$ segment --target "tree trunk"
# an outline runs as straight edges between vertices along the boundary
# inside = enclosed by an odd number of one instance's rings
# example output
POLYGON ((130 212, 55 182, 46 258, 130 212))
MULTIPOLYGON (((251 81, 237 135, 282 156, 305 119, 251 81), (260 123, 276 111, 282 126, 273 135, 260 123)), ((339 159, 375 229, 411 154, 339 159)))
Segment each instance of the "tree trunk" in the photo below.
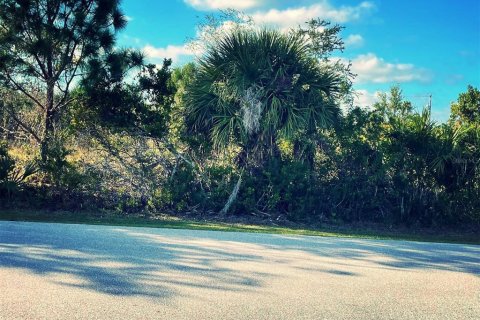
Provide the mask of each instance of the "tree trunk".
POLYGON ((241 185, 243 173, 243 170, 240 174, 239 178, 232 191, 226 203, 223 208, 220 212, 220 214, 225 215, 229 210, 231 206, 236 200, 241 185))
POLYGON ((46 162, 48 157, 49 148, 53 134, 54 128, 54 82, 50 80, 47 84, 47 99, 45 109, 44 127, 44 131, 40 147, 41 158, 42 162, 46 162))

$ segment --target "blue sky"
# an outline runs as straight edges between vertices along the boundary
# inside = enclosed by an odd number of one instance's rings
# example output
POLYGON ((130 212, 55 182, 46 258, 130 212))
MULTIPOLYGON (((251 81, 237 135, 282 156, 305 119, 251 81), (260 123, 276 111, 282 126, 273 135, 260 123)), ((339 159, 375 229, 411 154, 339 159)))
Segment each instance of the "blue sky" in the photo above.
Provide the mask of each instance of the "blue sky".
POLYGON ((336 56, 352 61, 354 72, 358 74, 354 84, 358 94, 357 104, 364 106, 373 104, 377 92, 386 91, 394 84, 400 84, 406 99, 412 101, 415 107, 420 108, 428 102, 428 95, 432 94, 432 113, 436 120, 443 121, 448 118, 451 102, 456 100, 459 93, 466 91, 468 83, 480 88, 480 0, 423 0, 411 1, 389 0, 191 0, 123 0, 123 10, 130 20, 127 27, 118 37, 120 46, 141 48, 152 62, 159 62, 165 57, 173 58, 177 65, 192 59, 192 52, 185 42, 196 36, 196 25, 203 16, 227 8, 234 8, 251 15, 256 23, 285 28, 294 27, 311 18, 320 17, 346 27, 342 34, 346 44, 345 52, 336 56))

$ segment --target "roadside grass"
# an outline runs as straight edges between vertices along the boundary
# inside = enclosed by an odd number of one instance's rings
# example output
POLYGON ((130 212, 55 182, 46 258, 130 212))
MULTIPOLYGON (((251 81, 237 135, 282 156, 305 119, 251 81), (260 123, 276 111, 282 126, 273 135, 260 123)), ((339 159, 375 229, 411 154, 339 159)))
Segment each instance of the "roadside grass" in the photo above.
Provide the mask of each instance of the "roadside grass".
POLYGON ((20 221, 101 225, 180 229, 202 230, 234 232, 267 233, 271 234, 353 238, 385 240, 401 240, 429 242, 480 244, 480 234, 472 230, 468 231, 420 229, 390 228, 369 226, 347 225, 324 225, 317 228, 290 227, 255 224, 236 223, 201 220, 194 220, 165 215, 155 217, 135 216, 110 212, 82 212, 8 209, 0 211, 0 220, 9 221, 20 221))

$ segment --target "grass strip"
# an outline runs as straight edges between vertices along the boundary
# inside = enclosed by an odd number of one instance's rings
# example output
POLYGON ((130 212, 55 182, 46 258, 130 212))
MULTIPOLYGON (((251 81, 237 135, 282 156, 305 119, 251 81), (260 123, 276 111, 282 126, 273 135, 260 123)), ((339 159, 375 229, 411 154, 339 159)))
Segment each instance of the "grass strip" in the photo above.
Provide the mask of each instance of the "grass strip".
POLYGON ((20 221, 102 225, 117 226, 163 228, 219 231, 232 232, 268 233, 272 234, 354 238, 386 240, 401 240, 429 242, 480 244, 480 235, 475 232, 443 231, 430 230, 426 233, 424 229, 402 230, 343 225, 337 226, 326 226, 318 228, 306 228, 248 224, 186 219, 165 215, 155 218, 107 212, 80 212, 58 211, 26 210, 0 210, 0 220, 11 221, 20 221))

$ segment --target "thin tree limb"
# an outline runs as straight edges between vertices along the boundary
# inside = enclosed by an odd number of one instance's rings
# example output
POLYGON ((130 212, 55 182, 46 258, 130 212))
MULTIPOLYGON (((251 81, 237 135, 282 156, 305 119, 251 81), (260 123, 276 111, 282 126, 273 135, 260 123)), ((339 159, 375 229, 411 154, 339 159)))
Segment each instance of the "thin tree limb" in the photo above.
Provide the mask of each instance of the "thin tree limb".
POLYGON ((36 104, 43 109, 45 109, 45 106, 38 100, 32 95, 25 90, 21 85, 14 80, 8 72, 6 72, 6 75, 7 77, 13 84, 16 88, 29 98, 36 104))

